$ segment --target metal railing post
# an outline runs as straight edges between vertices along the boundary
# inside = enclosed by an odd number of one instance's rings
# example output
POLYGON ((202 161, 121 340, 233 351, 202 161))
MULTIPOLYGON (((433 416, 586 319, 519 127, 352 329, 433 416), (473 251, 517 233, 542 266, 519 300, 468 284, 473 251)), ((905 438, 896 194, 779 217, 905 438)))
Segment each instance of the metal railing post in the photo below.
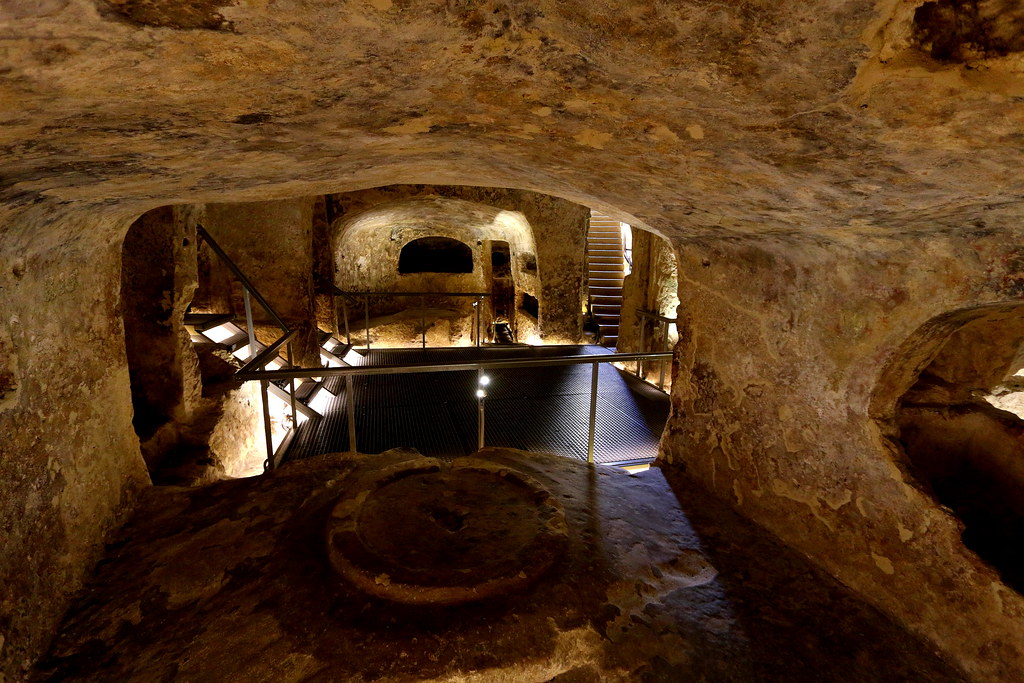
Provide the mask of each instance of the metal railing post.
POLYGON ((483 380, 484 372, 483 367, 478 367, 477 372, 478 422, 478 450, 484 448, 485 438, 485 393, 483 380))
POLYGON ((271 419, 269 405, 268 387, 269 383, 267 380, 261 380, 261 394, 263 406, 263 412, 265 433, 267 456, 264 466, 264 472, 275 469, 271 419))
POLYGON ((589 416, 588 440, 587 459, 589 464, 594 464, 595 460, 594 452, 596 423, 596 410, 599 367, 598 361, 592 362, 592 374, 589 416))
POLYGON ((421 340, 422 348, 425 349, 426 347, 426 340, 425 336, 426 332, 425 321, 425 297, 421 295, 420 297, 421 329, 421 340))
MULTIPOLYGON (((638 322, 640 329, 640 333, 639 346, 637 351, 641 353, 645 352, 646 332, 646 318, 638 313, 638 322)), ((642 359, 638 359, 636 363, 636 376, 638 379, 642 379, 642 359)))
MULTIPOLYGON (((297 429, 298 426, 296 408, 296 391, 295 378, 293 377, 289 379, 290 389, 290 404, 293 429, 297 429)), ((287 360, 289 367, 293 366, 292 344, 290 340, 287 345, 287 360)))
POLYGON ((481 307, 482 309, 481 303, 482 299, 478 298, 474 304, 476 311, 476 321, 475 325, 476 333, 476 346, 478 349, 481 345, 481 307))
POLYGON ((342 302, 344 321, 346 338, 348 346, 352 347, 352 338, 349 324, 348 301, 347 296, 342 296, 342 302))
POLYGON ((253 357, 257 351, 255 345, 255 334, 252 311, 250 293, 248 288, 243 285, 244 299, 244 304, 249 343, 249 352, 247 360, 253 357))
MULTIPOLYGON (((664 330, 662 341, 662 351, 668 351, 669 324, 666 320, 662 322, 664 330)), ((660 364, 659 378, 658 387, 660 390, 664 390, 664 383, 666 371, 666 360, 663 359, 660 364)))
POLYGON ((364 316, 366 340, 366 348, 368 352, 371 348, 369 319, 369 295, 364 295, 364 316))
POLYGON ((352 375, 346 375, 346 405, 349 436, 349 451, 354 454, 357 453, 356 428, 355 407, 354 382, 352 375))

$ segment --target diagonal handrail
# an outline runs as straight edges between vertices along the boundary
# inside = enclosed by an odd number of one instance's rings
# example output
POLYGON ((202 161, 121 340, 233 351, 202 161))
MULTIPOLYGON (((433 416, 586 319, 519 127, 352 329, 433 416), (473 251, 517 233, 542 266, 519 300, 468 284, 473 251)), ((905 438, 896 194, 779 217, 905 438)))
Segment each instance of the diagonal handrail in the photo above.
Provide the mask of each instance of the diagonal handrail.
POLYGON ((199 236, 203 238, 242 284, 258 302, 277 325, 286 333, 291 330, 276 312, 270 304, 259 292, 248 278, 201 224, 197 224, 196 229, 199 236))
POLYGON ((263 368, 272 360, 277 356, 277 353, 281 347, 288 343, 297 332, 297 330, 293 329, 285 333, 269 346, 253 357, 235 373, 237 376, 258 371, 266 372, 263 368))
MULTIPOLYGON (((254 355, 234 374, 237 378, 244 380, 260 379, 264 429, 268 456, 264 465, 265 471, 275 468, 277 464, 274 454, 268 391, 271 379, 266 376, 265 366, 276 357, 281 347, 287 345, 287 358, 290 366, 292 359, 292 348, 291 341, 298 331, 289 327, 234 261, 229 257, 212 236, 201 224, 196 224, 197 235, 207 243, 241 283, 245 294, 246 321, 250 342, 250 352, 254 355), (267 314, 282 330, 283 334, 261 352, 256 353, 255 334, 249 297, 255 298, 267 314)), ((289 400, 293 425, 297 424, 297 415, 295 377, 289 378, 289 400)))

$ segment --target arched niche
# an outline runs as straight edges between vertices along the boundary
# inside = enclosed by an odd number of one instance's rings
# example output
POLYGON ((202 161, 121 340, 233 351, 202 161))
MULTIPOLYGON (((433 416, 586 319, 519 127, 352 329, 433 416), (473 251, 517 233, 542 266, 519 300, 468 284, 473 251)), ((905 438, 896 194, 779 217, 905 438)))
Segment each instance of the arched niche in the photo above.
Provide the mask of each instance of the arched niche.
POLYGON ((1024 592, 1024 391, 1024 358, 1020 355, 1024 340, 1024 303, 1013 302, 963 309, 945 314, 926 323, 904 344, 879 383, 872 409, 911 480, 957 517, 962 526, 962 543, 999 572, 1006 584, 1024 592))
POLYGON ((450 237, 430 236, 413 239, 402 247, 398 262, 399 274, 432 273, 473 273, 473 250, 465 243, 450 237))

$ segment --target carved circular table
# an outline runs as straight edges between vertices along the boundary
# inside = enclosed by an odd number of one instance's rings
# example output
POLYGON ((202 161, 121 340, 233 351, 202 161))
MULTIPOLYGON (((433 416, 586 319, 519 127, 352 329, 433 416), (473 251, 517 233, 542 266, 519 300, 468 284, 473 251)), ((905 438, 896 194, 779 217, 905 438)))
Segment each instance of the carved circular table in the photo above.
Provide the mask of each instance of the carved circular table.
POLYGON ((337 503, 327 525, 327 542, 330 561, 337 572, 366 593, 400 603, 424 605, 452 605, 479 600, 523 589, 541 577, 564 552, 568 535, 563 513, 558 501, 535 480, 525 474, 481 459, 461 458, 451 463, 432 458, 418 458, 387 467, 366 477, 337 503))

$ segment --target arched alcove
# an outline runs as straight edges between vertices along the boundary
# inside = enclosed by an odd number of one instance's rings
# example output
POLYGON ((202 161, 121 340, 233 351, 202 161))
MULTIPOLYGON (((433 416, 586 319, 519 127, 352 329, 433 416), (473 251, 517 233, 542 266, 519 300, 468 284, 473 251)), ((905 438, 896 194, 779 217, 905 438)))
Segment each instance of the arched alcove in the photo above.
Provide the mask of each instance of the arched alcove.
POLYGON ((473 273, 473 251, 468 245, 456 239, 439 236, 429 236, 412 240, 403 246, 398 259, 398 273, 403 274, 426 273, 473 273))
POLYGON ((1020 591, 1024 588, 1024 421, 1015 411, 1024 412, 1024 377, 1017 376, 1024 364, 1019 352, 1024 342, 1024 304, 1011 303, 960 310, 946 314, 926 323, 906 344, 878 389, 889 403, 888 408, 875 404, 888 434, 903 457, 907 472, 941 505, 950 510, 961 522, 963 544, 1000 572, 1004 582, 1020 591))
MULTIPOLYGON (((515 292, 541 297, 540 277, 535 266, 537 247, 532 227, 523 214, 480 203, 432 195, 383 200, 339 218, 331 228, 331 238, 335 284, 339 290, 349 292, 388 292, 390 296, 376 296, 369 303, 370 326, 374 342, 390 346, 419 345, 423 333, 429 345, 449 346, 471 343, 475 327, 473 297, 444 295, 403 297, 401 292, 489 293, 484 304, 483 329, 500 317, 510 323, 521 339, 537 333, 537 320, 516 314, 511 303, 501 304, 495 283, 501 280, 501 293, 508 289, 510 302, 515 300, 515 292), (495 259, 504 260, 504 266, 495 266, 495 259)), ((339 315, 349 314, 349 330, 365 328, 365 314, 358 298, 339 315)))

